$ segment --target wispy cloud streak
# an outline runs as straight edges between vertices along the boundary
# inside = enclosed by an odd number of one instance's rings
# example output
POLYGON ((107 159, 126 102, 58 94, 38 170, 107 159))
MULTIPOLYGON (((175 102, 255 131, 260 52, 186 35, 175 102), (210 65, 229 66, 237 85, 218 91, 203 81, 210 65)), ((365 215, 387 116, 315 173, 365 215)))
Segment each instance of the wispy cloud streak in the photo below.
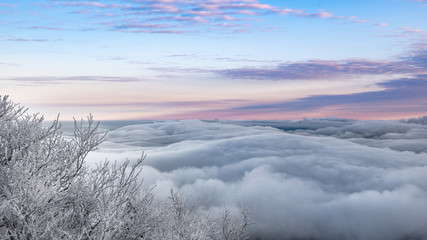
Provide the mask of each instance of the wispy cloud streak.
POLYGON ((315 79, 338 79, 345 75, 376 75, 399 74, 417 74, 427 72, 426 59, 427 51, 421 50, 408 57, 402 58, 396 61, 372 61, 363 59, 357 60, 333 61, 316 60, 304 62, 299 62, 279 65, 275 67, 242 68, 238 69, 221 70, 221 71, 216 72, 223 76, 234 78, 270 80, 315 79))
POLYGON ((58 41, 64 41, 64 39, 52 39, 54 40, 46 39, 36 39, 20 38, 9 38, 2 41, 20 42, 41 42, 58 41))
POLYGON ((46 84, 57 84, 61 83, 90 82, 118 82, 120 83, 139 82, 144 80, 139 78, 133 77, 122 77, 100 76, 71 76, 65 77, 22 77, 4 78, 0 80, 6 80, 13 81, 19 83, 23 83, 46 84))
POLYGON ((0 61, 0 65, 7 66, 11 66, 15 67, 19 65, 15 64, 1 62, 0 61))
POLYGON ((0 3, 0 7, 3 7, 16 8, 18 7, 18 5, 12 4, 8 4, 0 3))
POLYGON ((58 27, 42 26, 34 26, 30 28, 32 29, 45 30, 60 31, 67 30, 64 28, 58 27))

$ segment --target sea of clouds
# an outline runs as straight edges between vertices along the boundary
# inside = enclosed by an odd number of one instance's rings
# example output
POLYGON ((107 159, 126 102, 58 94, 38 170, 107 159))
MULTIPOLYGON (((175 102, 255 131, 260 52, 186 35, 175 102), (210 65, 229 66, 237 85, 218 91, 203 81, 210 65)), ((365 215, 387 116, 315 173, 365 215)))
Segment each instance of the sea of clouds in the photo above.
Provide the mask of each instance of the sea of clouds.
POLYGON ((108 130, 107 139, 98 151, 92 153, 87 157, 90 165, 104 160, 119 161, 138 159, 143 151, 147 154, 142 173, 145 186, 156 186, 154 192, 161 198, 167 198, 171 188, 177 189, 197 200, 201 211, 209 211, 212 215, 220 214, 225 203, 235 214, 243 204, 251 210, 252 225, 250 231, 253 238, 268 239, 370 240, 427 239, 427 126, 424 119, 405 121, 361 121, 333 118, 321 119, 306 119, 295 121, 203 121, 196 120, 128 122, 103 122, 100 127, 108 130))

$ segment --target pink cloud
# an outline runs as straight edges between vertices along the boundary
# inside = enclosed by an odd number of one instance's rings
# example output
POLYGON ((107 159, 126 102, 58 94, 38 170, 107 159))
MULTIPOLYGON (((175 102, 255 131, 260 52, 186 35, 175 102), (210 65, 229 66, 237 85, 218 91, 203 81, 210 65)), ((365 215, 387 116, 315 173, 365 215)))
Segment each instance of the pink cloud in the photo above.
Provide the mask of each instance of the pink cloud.
POLYGON ((188 31, 174 30, 138 30, 136 31, 131 31, 134 33, 147 33, 164 34, 181 34, 188 33, 188 31))
POLYGON ((54 27, 42 26, 33 26, 35 27, 31 27, 31 29, 36 29, 51 30, 66 30, 66 29, 58 27, 54 27))
POLYGON ((268 4, 261 4, 257 3, 253 3, 251 4, 246 4, 245 8, 248 9, 264 9, 262 10, 276 9, 276 8, 268 4))
POLYGON ((186 10, 182 13, 196 16, 214 16, 219 14, 219 13, 207 11, 198 11, 190 10, 186 10))
POLYGON ((367 20, 359 19, 360 20, 356 20, 353 22, 358 23, 366 23, 371 21, 367 20))
POLYGON ((35 39, 19 38, 10 38, 3 41, 23 42, 40 42, 57 41, 64 41, 64 39, 55 39, 51 40, 47 39, 35 39))
POLYGON ((332 18, 334 15, 332 13, 326 12, 321 12, 316 15, 320 18, 332 18))
MULTIPOLYGON (((328 19, 355 20, 362 22, 355 16, 336 16, 332 13, 321 9, 314 13, 307 12, 301 9, 281 8, 255 0, 202 0, 198 1, 194 0, 127 0, 125 4, 113 3, 109 4, 99 1, 67 1, 54 1, 53 3, 58 5, 83 8, 71 13, 82 14, 91 14, 95 17, 108 16, 115 17, 122 16, 120 20, 102 24, 112 27, 112 30, 120 30, 135 28, 146 28, 150 26, 147 22, 156 22, 161 29, 160 30, 183 32, 182 29, 177 28, 180 24, 173 24, 179 22, 196 23, 200 26, 205 25, 205 30, 211 30, 216 31, 221 28, 221 23, 229 21, 241 22, 256 21, 263 21, 257 17, 268 14, 292 15, 296 17, 328 19), (165 22, 172 23, 174 29, 165 26, 165 22), (137 22, 139 24, 129 24, 128 21, 137 22), (93 7, 99 8, 94 11, 89 8, 93 7), (243 16, 256 16, 247 19, 243 16), (111 12, 114 8, 114 13, 111 12)), ((252 25, 252 29, 259 31, 272 31, 268 26, 256 27, 252 25)), ((247 31, 247 29, 236 28, 230 32, 242 32, 247 31)), ((231 26, 222 25, 227 27, 229 32, 231 26)))
POLYGON ((318 13, 298 13, 298 16, 312 18, 333 18, 334 16, 333 14, 325 11, 321 11, 318 13))
POLYGON ((220 5, 212 4, 200 4, 200 7, 201 9, 210 11, 217 10, 220 8, 220 5))
POLYGON ((385 22, 382 22, 375 25, 382 27, 388 26, 389 25, 385 22))
POLYGON ((410 27, 406 27, 401 29, 404 30, 403 33, 408 34, 415 34, 424 35, 426 34, 423 30, 415 28, 410 27))
POLYGON ((91 9, 83 9, 85 10, 74 11, 70 13, 77 14, 87 14, 93 12, 91 9))
POLYGON ((166 12, 173 13, 178 12, 181 10, 176 6, 172 5, 160 4, 152 4, 154 5, 150 5, 150 8, 162 10, 166 12))
POLYGON ((241 10, 233 12, 236 14, 247 15, 257 15, 257 13, 253 11, 247 10, 241 10))
POLYGON ((353 19, 354 20, 359 18, 355 16, 349 16, 351 17, 347 17, 347 19, 353 19))
POLYGON ((0 7, 6 7, 17 8, 18 6, 14 4, 0 4, 0 7))
POLYGON ((41 3, 35 3, 31 5, 36 6, 44 8, 52 8, 52 5, 51 4, 41 3))
POLYGON ((109 7, 105 4, 98 2, 60 2, 56 1, 53 3, 67 6, 86 6, 93 7, 106 8, 109 7))
POLYGON ((134 23, 130 23, 116 26, 115 28, 120 29, 137 28, 163 28, 168 27, 168 25, 160 24, 152 24, 142 23, 138 23, 132 22, 134 23))
POLYGON ((395 30, 394 29, 393 34, 382 35, 381 37, 427 37, 427 33, 424 31, 420 29, 411 27, 403 27, 398 30, 395 30))
POLYGON ((299 14, 303 14, 304 12, 303 10, 295 9, 291 9, 288 8, 284 9, 274 9, 273 11, 277 13, 285 15, 286 14, 294 14, 298 15, 299 14))
POLYGON ((207 23, 208 21, 208 20, 203 18, 199 16, 189 17, 175 16, 170 18, 178 21, 181 21, 196 22, 201 23, 207 23))
POLYGON ((233 20, 236 18, 226 15, 222 17, 224 20, 233 20))

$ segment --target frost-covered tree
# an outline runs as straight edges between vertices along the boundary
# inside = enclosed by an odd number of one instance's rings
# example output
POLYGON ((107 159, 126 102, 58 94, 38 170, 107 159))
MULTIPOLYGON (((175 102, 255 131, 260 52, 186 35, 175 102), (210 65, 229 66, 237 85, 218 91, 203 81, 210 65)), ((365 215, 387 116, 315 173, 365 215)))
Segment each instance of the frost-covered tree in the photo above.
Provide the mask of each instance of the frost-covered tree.
POLYGON ((59 121, 55 120, 50 127, 43 127, 43 117, 28 114, 26 109, 10 101, 7 96, 0 98, 0 238, 13 240, 24 239, 246 239, 245 230, 249 222, 247 211, 243 211, 241 222, 233 219, 227 209, 222 219, 215 219, 194 211, 194 206, 189 204, 188 198, 171 190, 170 201, 165 203, 157 200, 150 190, 141 189, 140 170, 144 155, 134 163, 128 161, 119 166, 105 162, 94 168, 88 168, 85 164, 85 159, 88 153, 96 149, 105 138, 105 134, 98 133, 98 126, 90 115, 87 121, 74 121, 74 138, 68 141, 63 138, 59 121))

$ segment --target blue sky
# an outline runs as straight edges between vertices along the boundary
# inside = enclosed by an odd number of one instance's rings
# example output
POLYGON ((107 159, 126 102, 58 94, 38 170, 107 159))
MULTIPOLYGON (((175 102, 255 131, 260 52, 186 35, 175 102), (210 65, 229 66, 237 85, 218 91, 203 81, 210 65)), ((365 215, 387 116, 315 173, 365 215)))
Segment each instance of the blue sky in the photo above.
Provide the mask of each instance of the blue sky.
POLYGON ((427 98, 417 92, 427 90, 425 82, 427 70, 427 0, 332 1, 303 0, 297 1, 219 0, 174 0, 50 1, 2 1, 0 3, 0 63, 1 95, 10 95, 12 99, 51 118, 60 113, 65 120, 93 113, 99 119, 178 119, 191 118, 214 119, 282 119, 331 116, 364 119, 382 119, 412 117, 427 114, 426 104, 427 98))

